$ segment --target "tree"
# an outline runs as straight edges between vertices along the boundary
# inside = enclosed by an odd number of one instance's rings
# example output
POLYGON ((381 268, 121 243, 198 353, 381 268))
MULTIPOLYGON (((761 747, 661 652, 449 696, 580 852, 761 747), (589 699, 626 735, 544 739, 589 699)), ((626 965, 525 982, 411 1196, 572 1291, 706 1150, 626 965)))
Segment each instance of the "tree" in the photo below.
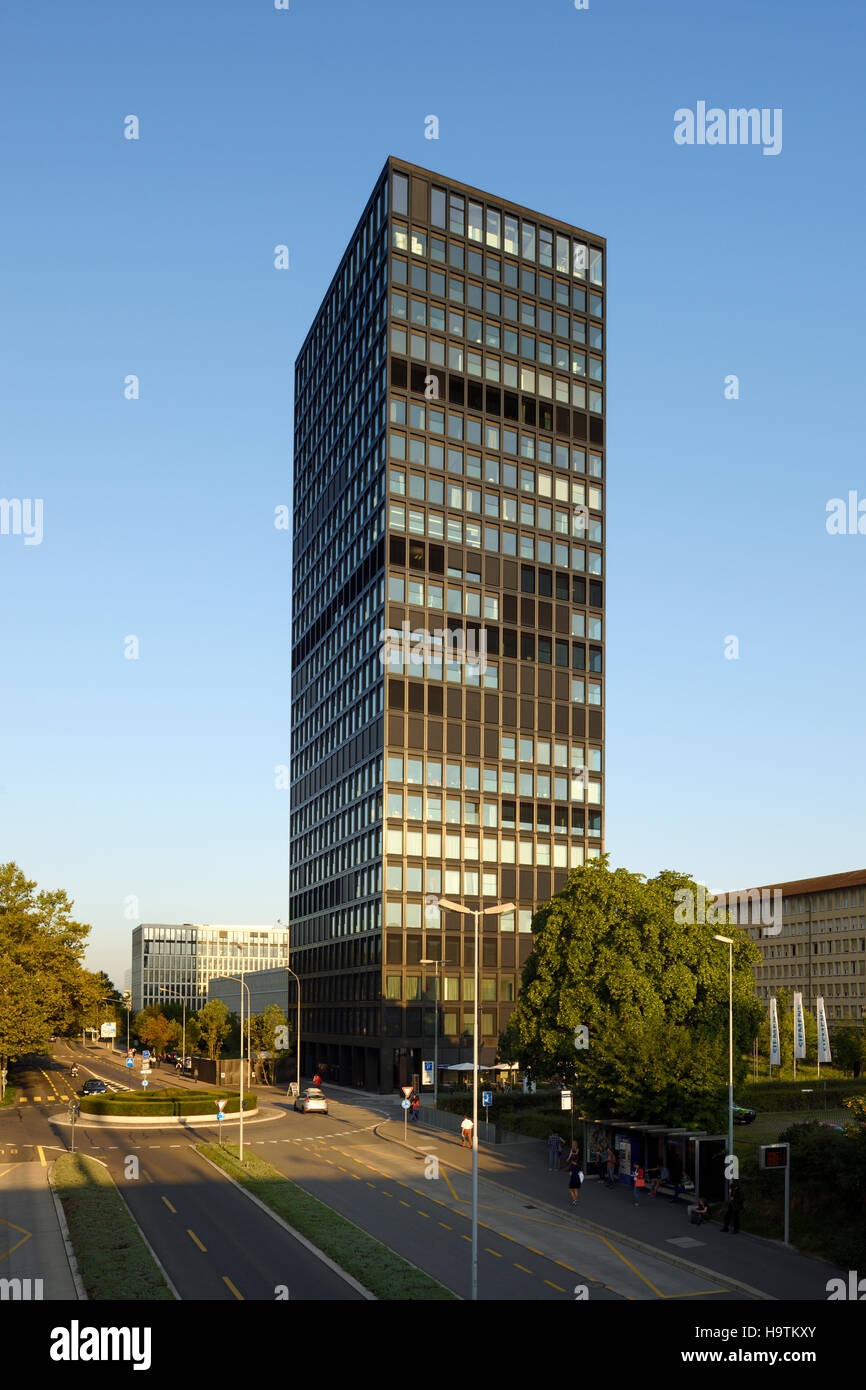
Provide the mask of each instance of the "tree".
POLYGON ((701 889, 686 875, 666 870, 649 881, 624 869, 610 870, 606 856, 573 871, 562 891, 536 912, 533 920, 534 948, 524 968, 520 998, 500 1042, 500 1055, 578 1089, 584 1103, 611 1113, 627 1113, 636 1120, 715 1126, 721 1119, 728 1078, 728 950, 712 939, 717 930, 734 937, 733 974, 735 1080, 746 1072, 741 1053, 751 1045, 761 1013, 754 996, 752 968, 759 956, 756 947, 736 929, 720 921, 681 922, 678 906, 689 894, 693 903, 701 901, 701 889), (576 1047, 576 1029, 587 1029, 588 1048, 576 1047))
POLYGON ((862 1028, 847 1026, 835 1030, 831 1037, 831 1048, 835 1064, 842 1070, 855 1076, 859 1075, 862 1063, 866 1058, 866 1036, 862 1028))
POLYGON ((207 1050, 208 1057, 215 1061, 219 1056, 225 1041, 231 1031, 230 1016, 227 1006, 220 999, 211 999, 197 1014, 197 1021, 201 1031, 201 1039, 207 1050))
POLYGON ((174 1043, 181 1032, 175 1020, 169 1020, 162 1012, 152 1013, 148 1010, 138 1015, 135 1022, 136 1032, 142 1043, 159 1057, 166 1051, 170 1043, 174 1043))
POLYGON ((288 1030, 287 1016, 279 1005, 271 1004, 262 1012, 245 1021, 245 1031, 249 1039, 252 1056, 255 1062, 256 1053, 269 1053, 271 1057, 261 1057, 260 1062, 266 1084, 271 1084, 275 1075, 276 1052, 286 1050, 284 1046, 279 1048, 280 1036, 277 1029, 283 1029, 286 1037, 288 1030))
POLYGON ((77 999, 87 991, 87 974, 80 965, 90 927, 71 919, 73 903, 62 890, 36 892, 37 882, 28 880, 15 862, 0 864, 0 1097, 5 1089, 7 1062, 29 1052, 46 1051, 52 1033, 66 1033, 74 1021, 77 999))

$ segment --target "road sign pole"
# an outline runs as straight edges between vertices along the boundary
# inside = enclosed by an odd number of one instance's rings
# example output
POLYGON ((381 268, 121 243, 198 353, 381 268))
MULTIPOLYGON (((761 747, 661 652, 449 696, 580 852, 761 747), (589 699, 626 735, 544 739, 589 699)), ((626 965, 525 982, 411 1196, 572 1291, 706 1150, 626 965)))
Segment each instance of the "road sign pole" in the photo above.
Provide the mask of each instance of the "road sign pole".
MULTIPOLYGON (((784 1240, 785 1246, 789 1244, 790 1199, 790 1161, 788 1161, 785 1168, 785 1209, 784 1232, 784 1240)), ((787 1157, 790 1160, 790 1149, 787 1157)))

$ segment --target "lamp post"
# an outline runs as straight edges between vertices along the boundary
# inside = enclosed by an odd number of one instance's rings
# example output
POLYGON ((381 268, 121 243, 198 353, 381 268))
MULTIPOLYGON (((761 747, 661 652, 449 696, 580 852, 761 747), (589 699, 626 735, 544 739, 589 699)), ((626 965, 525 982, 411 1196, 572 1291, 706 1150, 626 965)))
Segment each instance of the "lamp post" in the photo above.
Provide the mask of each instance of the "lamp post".
POLYGON ((296 1037, 297 1065, 296 1082, 298 1096, 300 1092, 301 1066, 301 1056, 300 1052, 301 1042, 301 987, 299 978, 291 968, 287 965, 286 967, 287 973, 295 979, 297 986, 298 997, 297 1014, 297 1028, 296 1037))
MULTIPOLYGON (((734 939, 722 935, 714 934, 713 939, 729 946, 729 1111, 728 1134, 728 1154, 730 1158, 734 1153, 733 1128, 733 1113, 734 1109, 733 1090, 733 1029, 732 1006, 732 951, 734 939)), ((728 1196, 730 1195, 731 1179, 726 1179, 728 1196)))
MULTIPOLYGON (((244 1070, 243 1066, 244 1056, 244 989, 249 989, 244 980, 244 970, 245 962, 244 949, 247 943, 235 943, 232 948, 239 953, 240 957, 240 1039, 240 1053, 239 1062, 240 1084, 239 1135, 239 1158, 242 1165, 243 1161, 243 1130, 244 1108, 244 1070)), ((251 996, 250 998, 250 1016, 251 1014, 251 996)))
MULTIPOLYGON (((172 997, 165 1002, 182 1002, 182 1007, 183 1011, 182 1018, 182 1051, 183 1055, 182 1070, 185 1070, 185 1059, 186 1055, 185 1042, 185 1023, 186 1001, 184 996, 178 1001, 176 997, 172 997)), ((167 987, 159 987, 161 993, 167 993, 167 987)), ((127 1050, 128 1048, 128 1035, 127 1037, 127 1050)))
POLYGON ((439 1010, 440 991, 439 986, 439 975, 442 961, 425 958, 419 962, 424 966, 434 965, 436 969, 436 986, 434 1028, 434 1109, 438 1109, 438 1054, 439 1010))
POLYGON ((473 1129, 472 1154, 472 1300, 477 1301, 478 1225, 478 1080, 479 1058, 478 1035, 479 969, 479 920, 482 915, 501 915, 506 912, 515 910, 515 905, 510 903, 474 910, 440 897, 439 907, 474 917, 474 987, 473 1010, 473 1129))

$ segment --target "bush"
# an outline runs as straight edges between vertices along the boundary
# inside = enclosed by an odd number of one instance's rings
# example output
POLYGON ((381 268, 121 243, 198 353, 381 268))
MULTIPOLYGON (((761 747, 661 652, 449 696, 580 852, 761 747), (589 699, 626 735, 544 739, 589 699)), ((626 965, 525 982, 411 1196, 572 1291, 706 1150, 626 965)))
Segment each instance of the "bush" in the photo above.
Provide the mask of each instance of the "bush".
MULTIPOLYGON (((239 1097, 237 1092, 220 1091, 196 1094, 181 1088, 166 1088, 162 1090, 141 1092, 134 1095, 100 1095, 79 1098, 81 1113, 91 1115, 190 1116, 216 1113, 216 1100, 226 1099, 225 1114, 237 1114, 239 1110, 239 1097)), ((255 1108, 257 1101, 256 1094, 244 1093, 244 1112, 255 1108)))
POLYGON ((791 1111, 822 1111, 828 1108, 841 1108, 844 1099, 854 1094, 866 1094, 866 1083, 841 1079, 835 1079, 826 1083, 807 1082, 804 1089, 799 1083, 764 1082, 750 1083, 736 1088, 735 1098, 738 1104, 762 1112, 791 1111))

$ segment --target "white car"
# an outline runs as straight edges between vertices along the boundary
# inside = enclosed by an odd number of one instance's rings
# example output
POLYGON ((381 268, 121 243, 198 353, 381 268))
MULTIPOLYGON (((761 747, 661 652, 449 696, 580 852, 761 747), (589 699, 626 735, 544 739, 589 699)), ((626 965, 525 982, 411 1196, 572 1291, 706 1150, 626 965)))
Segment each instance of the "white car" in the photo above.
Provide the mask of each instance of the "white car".
POLYGON ((307 1088, 294 1101, 294 1111, 328 1113, 328 1100, 319 1088, 307 1088))

